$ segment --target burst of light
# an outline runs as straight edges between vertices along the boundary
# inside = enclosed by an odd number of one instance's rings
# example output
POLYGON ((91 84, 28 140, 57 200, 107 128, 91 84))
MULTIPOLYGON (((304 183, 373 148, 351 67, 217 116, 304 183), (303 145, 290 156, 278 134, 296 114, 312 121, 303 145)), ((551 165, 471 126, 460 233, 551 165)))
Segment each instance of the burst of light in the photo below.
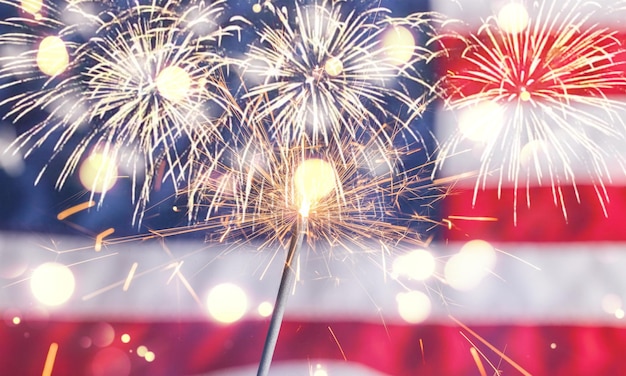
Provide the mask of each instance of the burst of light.
POLYGON ((113 188, 117 181, 118 177, 117 161, 105 153, 97 152, 93 152, 82 163, 79 170, 79 179, 84 188, 96 193, 103 193, 113 188))
POLYGON ((550 346, 551 349, 555 349, 557 348, 557 344, 555 343, 551 343, 550 346))
POLYGON ((445 281, 452 287, 457 290, 466 291, 473 289, 493 270, 496 260, 496 256, 495 249, 487 242, 480 240, 473 240, 466 243, 459 252, 451 257, 446 263, 444 270, 445 281))
POLYGON ((514 34, 522 32, 529 25, 529 16, 525 6, 521 3, 507 3, 499 11, 497 17, 497 24, 502 30, 508 33, 514 34))
POLYGON ((410 291, 408 292, 402 292, 397 294, 396 299, 399 313, 402 319, 409 323, 415 324, 422 322, 427 319, 431 311, 431 302, 428 296, 422 292, 418 291, 410 291))
POLYGON ((241 319, 246 313, 248 306, 248 299, 246 293, 239 286, 229 283, 223 283, 212 288, 207 296, 206 304, 209 315, 218 322, 227 324, 235 322, 241 319))
POLYGON ((266 301, 259 304, 258 309, 257 309, 260 316, 264 317, 268 317, 272 314, 273 310, 273 306, 272 303, 266 301))
POLYGON ((412 60, 416 44, 414 36, 409 29, 403 26, 392 26, 385 31, 382 37, 382 43, 385 49, 385 53, 395 65, 403 65, 408 63, 412 60))
POLYGON ((321 159, 306 159, 300 163, 296 169, 294 176, 294 187, 299 198, 300 214, 307 217, 311 205, 317 202, 326 196, 331 192, 337 189, 336 174, 335 170, 331 164, 321 159))
POLYGON ((58 263, 50 262, 39 265, 32 274, 30 281, 30 285, 31 291, 36 299, 42 304, 50 306, 57 306, 62 304, 69 300, 73 293, 75 288, 75 279, 73 274, 67 266, 58 263))
MULTIPOLYGON (((626 92, 626 81, 623 76, 624 61, 622 44, 617 31, 590 21, 592 17, 602 17, 604 10, 598 4, 581 0, 569 0, 559 3, 544 0, 534 3, 533 15, 528 17, 527 27, 521 3, 512 3, 502 9, 501 17, 487 18, 475 34, 463 38, 462 50, 449 52, 451 56, 464 57, 451 64, 446 79, 447 91, 446 106, 457 113, 483 103, 491 103, 480 119, 471 120, 468 132, 462 129, 443 142, 438 166, 442 166, 444 160, 467 147, 465 139, 480 140, 482 144, 476 190, 476 194, 490 176, 497 180, 498 188, 510 182, 516 192, 519 187, 529 187, 531 179, 552 186, 555 203, 560 206, 566 219, 567 213, 562 190, 564 186, 571 186, 585 177, 592 181, 599 193, 598 198, 603 206, 608 199, 604 187, 614 173, 623 173, 623 171, 611 171, 611 166, 625 166, 620 149, 598 140, 612 138, 623 143, 626 138, 625 126, 620 113, 625 107, 622 101, 611 99, 611 94, 626 92), (530 154, 531 163, 520 163, 523 146, 536 141, 542 141, 550 155, 542 160, 540 155, 530 154), (547 168, 531 170, 540 163, 548 164, 547 168), (584 169, 573 169, 580 164, 584 169)), ((526 194, 526 204, 530 206, 530 194, 526 194)))
POLYGON ((251 45, 247 58, 245 76, 255 81, 244 97, 252 99, 245 113, 258 119, 271 119, 272 132, 285 143, 306 138, 314 144, 326 144, 339 141, 342 133, 347 132, 356 137, 359 127, 379 131, 385 128, 380 116, 395 118, 389 102, 400 102, 418 115, 423 111, 423 104, 429 100, 423 89, 431 86, 420 71, 412 68, 413 63, 429 60, 435 52, 416 46, 410 28, 432 31, 431 19, 424 14, 414 14, 402 19, 391 18, 387 9, 377 8, 359 12, 346 12, 343 2, 320 0, 304 5, 295 0, 295 14, 269 7, 280 27, 267 24, 258 31, 260 43, 251 45), (421 88, 409 92, 408 85, 392 84, 400 80, 409 81, 421 88), (409 68, 401 69, 397 66, 404 63, 409 68), (356 129, 345 129, 346 122, 356 129))
POLYGON ((191 86, 191 79, 188 73, 183 69, 177 66, 167 66, 158 75, 156 79, 156 85, 160 95, 173 102, 180 102, 187 96, 191 86))
MULTIPOLYGON (((285 244, 294 226, 301 216, 304 209, 308 209, 306 242, 324 248, 337 244, 346 247, 348 242, 365 251, 373 251, 365 240, 376 239, 382 243, 393 242, 397 248, 399 242, 407 242, 414 249, 424 245, 407 227, 429 218, 416 214, 404 214, 397 205, 403 200, 413 199, 419 194, 426 200, 439 198, 442 194, 436 185, 423 178, 418 167, 406 174, 398 174, 394 167, 405 151, 383 144, 377 139, 363 145, 348 139, 339 144, 320 146, 301 144, 290 146, 277 145, 269 140, 267 134, 253 135, 245 148, 225 152, 228 162, 210 169, 191 185, 189 207, 194 209, 192 219, 203 224, 197 229, 208 229, 220 242, 243 235, 247 238, 264 239, 262 246, 267 246, 275 242, 285 244), (300 188, 295 187, 299 178, 295 178, 297 168, 306 160, 318 160, 313 163, 324 171, 313 173, 298 173, 317 182, 312 187, 317 198, 303 209, 300 188), (372 146, 378 150, 383 164, 389 164, 390 168, 383 171, 370 159, 372 146)), ((182 229, 159 230, 160 235, 174 234, 182 229)))
POLYGON ((186 174, 199 156, 205 156, 210 145, 219 138, 219 131, 230 126, 231 116, 241 112, 225 83, 226 67, 231 61, 218 53, 223 39, 239 31, 239 26, 229 23, 197 33, 199 24, 214 25, 224 12, 225 0, 208 3, 202 2, 186 7, 176 7, 174 2, 123 5, 108 1, 100 3, 105 9, 93 15, 81 1, 61 7, 53 3, 45 4, 45 14, 35 28, 24 18, 16 17, 4 21, 9 32, 0 35, 0 45, 26 52, 1 57, 0 79, 11 78, 9 86, 26 81, 41 85, 6 100, 11 106, 6 116, 15 122, 31 113, 45 110, 49 115, 20 136, 12 146, 17 149, 26 149, 26 155, 47 142, 56 142, 55 151, 69 144, 75 145, 57 179, 57 187, 63 186, 93 146, 108 143, 107 156, 120 163, 119 167, 129 171, 136 203, 135 219, 141 219, 152 189, 168 179, 175 184, 186 174), (58 80, 38 80, 41 75, 39 69, 48 76, 62 74, 58 80), (53 34, 44 39, 40 34, 53 34), (32 41, 40 41, 36 47, 32 41))
POLYGON ((14 316, 12 319, 12 323, 15 325, 19 325, 21 322, 21 318, 18 316, 14 316))
POLYGON ((47 36, 40 43, 36 57, 36 61, 37 65, 41 71, 43 73, 50 76, 55 76, 64 72, 67 68, 69 64, 69 55, 65 44, 62 39, 56 36, 47 36))
POLYGON ((431 253, 425 250, 416 250, 404 255, 399 256, 393 261, 392 272, 395 275, 402 275, 414 280, 422 281, 432 276, 435 270, 435 260, 431 253))

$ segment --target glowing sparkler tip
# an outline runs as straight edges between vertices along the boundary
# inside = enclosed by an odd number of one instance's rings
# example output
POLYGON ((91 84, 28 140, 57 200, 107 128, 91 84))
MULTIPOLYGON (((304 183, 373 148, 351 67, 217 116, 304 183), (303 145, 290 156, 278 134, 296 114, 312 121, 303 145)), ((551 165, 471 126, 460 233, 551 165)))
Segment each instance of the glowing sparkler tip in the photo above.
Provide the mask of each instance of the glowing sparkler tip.
POLYGON ((328 162, 321 159, 313 158, 305 160, 298 166, 294 175, 294 183, 295 189, 298 195, 298 202, 300 209, 300 214, 306 217, 309 213, 311 206, 326 196, 337 187, 336 172, 333 166, 328 162))

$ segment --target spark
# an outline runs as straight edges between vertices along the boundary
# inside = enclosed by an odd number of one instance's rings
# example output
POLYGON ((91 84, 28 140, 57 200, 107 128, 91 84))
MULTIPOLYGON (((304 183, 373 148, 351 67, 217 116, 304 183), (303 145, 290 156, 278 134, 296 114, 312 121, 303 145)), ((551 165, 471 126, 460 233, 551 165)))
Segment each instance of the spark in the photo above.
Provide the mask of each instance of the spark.
MULTIPOLYGON (((56 181, 57 188, 62 187, 81 161, 93 148, 97 148, 129 172, 133 187, 133 198, 136 202, 135 219, 141 219, 153 185, 160 185, 158 169, 165 165, 165 173, 174 183, 185 178, 199 153, 205 154, 208 145, 221 139, 220 130, 229 127, 231 117, 238 112, 236 103, 226 87, 223 69, 230 61, 219 53, 222 39, 237 33, 240 28, 233 24, 217 25, 224 11, 225 0, 219 0, 208 5, 203 2, 188 6, 172 0, 158 0, 148 4, 128 3, 126 7, 110 1, 98 2, 95 12, 89 1, 71 2, 65 9, 46 4, 39 21, 25 15, 7 18, 2 24, 16 30, 0 35, 0 45, 20 52, 1 58, 0 78, 8 81, 2 88, 32 83, 39 86, 4 100, 12 106, 5 117, 16 122, 31 114, 48 113, 43 120, 22 134, 13 144, 14 150, 26 149, 25 157, 49 140, 55 144, 51 159, 58 155, 61 149, 73 147, 56 181), (39 28, 56 37, 47 50, 64 48, 71 59, 65 65, 54 61, 51 68, 38 68, 35 55, 41 51, 39 28), (66 24, 64 20, 76 20, 66 24)), ((19 3, 12 1, 3 2, 19 10, 19 3)), ((46 163, 37 180, 47 170, 46 163)), ((55 60, 50 56, 44 61, 55 60)))
POLYGON ((471 355, 475 362, 481 376, 487 376, 486 370, 475 347, 471 347, 470 350, 471 355))
POLYGON ((448 219, 452 220, 454 219, 458 220, 477 221, 483 221, 494 222, 498 221, 498 218, 494 217, 490 217, 470 216, 454 215, 450 215, 449 214, 448 219))
POLYGON ((94 247, 96 252, 97 252, 101 251, 102 247, 103 239, 108 236, 114 233, 115 229, 113 228, 107 228, 109 229, 103 231, 98 234, 97 235, 95 239, 95 243, 94 247))
POLYGON ((51 375, 53 370, 57 352, 58 350, 58 343, 54 342, 50 344, 50 345, 46 358, 43 371, 42 372, 42 376, 49 376, 51 375))
POLYGON ((456 154, 472 141, 481 147, 480 166, 474 188, 474 201, 493 174, 500 191, 505 183, 512 183, 515 191, 514 208, 521 200, 517 191, 526 187, 526 205, 531 205, 530 184, 551 185, 555 205, 560 205, 565 219, 567 213, 562 191, 565 185, 573 186, 575 192, 578 179, 587 178, 595 186, 598 198, 603 207, 608 200, 604 185, 611 180, 611 166, 617 164, 623 173, 623 163, 618 148, 606 140, 624 141, 624 125, 619 115, 625 105, 609 97, 626 89, 621 41, 617 31, 591 23, 591 16, 600 16, 600 8, 580 0, 570 0, 557 4, 550 1, 524 2, 532 15, 522 29, 512 32, 499 27, 497 17, 487 18, 477 32, 465 38, 460 60, 449 67, 446 79, 446 107, 456 112, 476 115, 459 120, 459 130, 443 143, 437 170, 442 168, 448 156, 456 154))
POLYGON ((336 336, 334 332, 330 326, 327 327, 339 349, 341 353, 344 360, 345 361, 347 361, 347 358, 343 349, 336 336))
POLYGON ((92 200, 85 202, 71 207, 62 211, 57 214, 57 219, 59 220, 63 220, 74 214, 92 207, 96 205, 96 202, 92 200))
POLYGON ((136 270, 138 266, 138 263, 136 262, 135 261, 132 265, 130 270, 125 281, 122 289, 123 291, 127 291, 129 288, 134 275, 136 270))
POLYGON ((501 357, 501 358, 518 371, 525 376, 530 376, 531 374, 505 354, 497 348, 475 332, 452 316, 449 316, 454 322, 481 342, 482 343, 501 357))
POLYGON ((278 27, 266 22, 259 31, 260 43, 252 44, 248 52, 244 76, 255 83, 243 97, 250 100, 246 110, 246 116, 271 120, 272 135, 286 143, 306 138, 313 144, 340 143, 346 131, 355 140, 361 130, 381 131, 384 127, 384 118, 397 118, 391 109, 391 103, 403 104, 416 114, 421 114, 433 89, 432 85, 420 73, 417 65, 431 60, 435 53, 426 47, 412 43, 399 46, 395 39, 385 45, 383 40, 386 33, 400 27, 413 38, 413 33, 432 32, 432 22, 437 18, 429 13, 417 13, 401 19, 391 18, 389 9, 376 8, 359 11, 355 9, 347 10, 344 2, 322 0, 303 5, 295 1, 295 14, 270 7, 278 27), (406 63, 399 65, 394 54, 399 48, 408 56, 406 63))

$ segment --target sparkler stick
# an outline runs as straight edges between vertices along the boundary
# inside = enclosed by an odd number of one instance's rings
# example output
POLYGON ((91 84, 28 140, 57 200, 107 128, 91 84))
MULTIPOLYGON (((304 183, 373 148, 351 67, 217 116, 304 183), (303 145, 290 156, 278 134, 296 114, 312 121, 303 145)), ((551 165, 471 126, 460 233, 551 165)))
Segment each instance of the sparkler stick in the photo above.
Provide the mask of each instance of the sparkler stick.
POLYGON ((296 273, 292 266, 293 260, 297 257, 303 241, 306 231, 307 217, 302 215, 293 227, 292 233, 287 256, 285 262, 279 287, 270 324, 266 338, 257 374, 259 376, 263 376, 268 374, 283 318, 289 292, 293 290, 296 273))
POLYGON ((293 290, 296 274, 293 268, 293 261, 297 257, 307 230, 307 220, 311 206, 335 189, 336 185, 335 172, 333 166, 321 159, 306 159, 298 166, 294 174, 292 182, 298 197, 299 215, 292 228, 291 237, 273 312, 257 374, 259 376, 264 376, 268 373, 282 322, 289 292, 293 290))

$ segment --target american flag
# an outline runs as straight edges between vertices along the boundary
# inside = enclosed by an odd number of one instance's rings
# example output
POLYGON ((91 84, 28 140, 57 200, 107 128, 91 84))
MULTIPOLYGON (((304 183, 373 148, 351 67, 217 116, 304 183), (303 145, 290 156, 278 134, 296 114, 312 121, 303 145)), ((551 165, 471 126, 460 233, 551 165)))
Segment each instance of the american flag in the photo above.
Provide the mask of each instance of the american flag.
MULTIPOLYGON (((270 375, 489 375, 493 374, 576 375, 618 375, 626 372, 624 314, 626 254, 621 243, 626 239, 623 227, 625 199, 623 172, 617 156, 609 168, 612 179, 601 199, 592 180, 577 179, 576 189, 564 183, 562 199, 556 200, 552 186, 529 186, 530 205, 513 203, 516 190, 508 181, 500 188, 497 179, 487 179, 487 186, 476 193, 472 177, 459 180, 449 195, 436 203, 436 217, 444 220, 431 241, 428 255, 432 255, 433 271, 427 281, 403 267, 409 258, 386 259, 388 266, 371 257, 344 259, 320 257, 311 248, 302 252, 299 281, 288 303, 270 375), (489 250, 486 261, 458 257, 470 243, 489 250), (455 282, 446 272, 455 259, 468 264, 459 266, 466 275, 455 282)), ((36 187, 32 184, 52 151, 50 145, 37 150, 26 160, 5 152, 0 160, 1 223, 0 252, 0 375, 250 375, 256 372, 281 271, 283 252, 257 252, 254 243, 234 249, 204 241, 204 234, 169 239, 143 239, 100 245, 97 238, 147 233, 131 223, 127 186, 110 190, 102 205, 62 216, 64 210, 89 199, 78 181, 70 181, 59 191, 54 189, 55 174, 45 174, 36 187), (48 299, 63 295, 68 283, 73 286, 66 301, 58 305, 48 299), (54 279, 45 279, 45 266, 54 279)), ((410 7, 398 0, 381 3, 394 11, 434 10, 464 23, 457 31, 468 34, 477 31, 484 20, 495 14, 510 1, 435 0, 410 7)), ((424 117, 439 140, 447 139, 459 116, 441 101, 433 104, 434 117, 424 117)), ((481 159, 470 152, 445 162, 437 177, 458 176, 479 169, 481 159)), ((170 213, 174 198, 152 209, 144 220, 144 227, 161 228, 186 218, 170 213)), ((463 56, 456 51, 435 70, 437 75, 464 65, 463 56)), ((4 150, 15 136, 15 125, 6 123, 0 129, 0 144, 4 150)), ((620 20, 606 16, 591 21, 617 30, 621 39, 620 20)), ((616 10, 601 14, 626 14, 620 1, 605 1, 597 7, 616 10)), ((154 196, 153 203, 169 199, 173 194, 165 187, 154 196)), ((252 18, 252 2, 233 1, 231 6, 244 8, 252 18)), ((620 151, 613 137, 597 141, 620 151)), ((62 154, 51 162, 50 170, 62 167, 62 154)), ((526 186, 517 193, 526 196, 526 186)))

